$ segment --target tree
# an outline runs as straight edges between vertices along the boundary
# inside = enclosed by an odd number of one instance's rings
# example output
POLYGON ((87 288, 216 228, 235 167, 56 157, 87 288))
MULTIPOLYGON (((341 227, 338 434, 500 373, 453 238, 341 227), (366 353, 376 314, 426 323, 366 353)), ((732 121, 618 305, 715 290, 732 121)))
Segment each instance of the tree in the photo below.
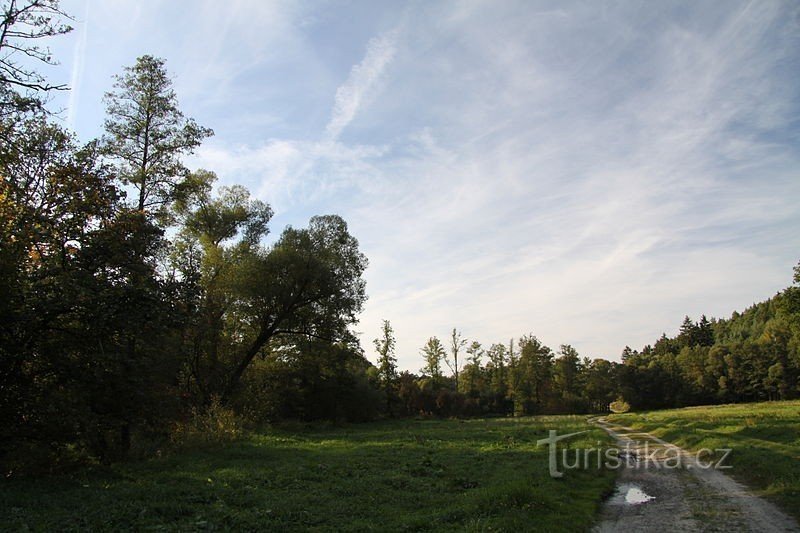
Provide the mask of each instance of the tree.
POLYGON ((176 213, 182 224, 173 255, 173 268, 185 286, 186 306, 196 309, 189 335, 191 339, 187 364, 198 394, 204 403, 210 402, 212 394, 219 394, 224 387, 228 369, 225 358, 236 350, 235 343, 231 343, 231 334, 250 319, 251 313, 238 311, 235 304, 239 295, 232 288, 250 261, 258 261, 259 240, 268 233, 268 223, 272 215, 271 207, 258 200, 251 200, 248 192, 243 186, 221 187, 215 199, 211 194, 211 187, 217 176, 211 172, 200 170, 188 177, 195 194, 176 203, 176 213))
POLYGON ((61 20, 71 18, 60 10, 58 0, 10 0, 0 15, 0 115, 4 116, 13 111, 37 108, 41 105, 39 94, 54 90, 64 90, 68 88, 63 84, 51 84, 31 66, 32 61, 48 65, 57 65, 48 48, 39 45, 36 40, 66 34, 73 29, 61 20))
POLYGON ((269 247, 261 246, 260 239, 267 233, 271 210, 263 201, 251 200, 246 189, 239 186, 221 188, 215 199, 210 192, 214 174, 201 170, 186 179, 192 194, 175 203, 177 217, 184 225, 172 262, 176 277, 189 283, 184 293, 186 307, 197 309, 189 337, 193 339, 186 348, 190 387, 205 403, 215 396, 227 405, 236 394, 244 374, 255 359, 296 344, 298 338, 312 338, 331 343, 351 344, 355 338, 349 327, 354 324, 366 298, 363 274, 368 261, 358 248, 358 241, 348 233, 346 222, 336 215, 312 217, 307 229, 286 228, 276 242, 269 247))
POLYGON ((619 390, 616 381, 614 373, 615 369, 614 364, 604 359, 596 359, 584 365, 586 374, 584 390, 583 393, 589 404, 590 410, 596 412, 603 412, 608 410, 609 403, 614 399, 615 391, 619 390))
POLYGON ((714 343, 714 339, 713 324, 707 319, 706 315, 702 315, 700 320, 697 325, 697 329, 696 334, 697 334, 696 343, 702 346, 712 346, 714 343))
POLYGON ((241 185, 225 186, 220 188, 216 198, 211 197, 211 187, 217 178, 215 173, 199 169, 186 180, 186 186, 194 191, 191 206, 184 198, 176 203, 176 211, 182 218, 183 233, 198 239, 211 250, 240 235, 242 244, 249 246, 256 246, 260 239, 268 233, 268 224, 272 216, 272 208, 260 200, 251 200, 249 191, 241 185))
POLYGON ((138 193, 134 205, 139 211, 154 210, 163 215, 167 207, 184 193, 185 181, 188 171, 181 162, 180 158, 193 152, 203 139, 213 134, 212 130, 198 126, 193 119, 186 119, 178 107, 177 99, 164 65, 164 60, 147 55, 138 58, 134 67, 127 67, 123 75, 115 77, 114 91, 105 94, 108 117, 105 122, 104 150, 107 156, 118 163, 120 177, 123 183, 132 185, 138 193))
POLYGON ((382 394, 368 378, 367 373, 373 367, 366 359, 358 346, 327 342, 318 339, 297 337, 263 359, 256 360, 244 379, 242 391, 234 405, 237 410, 244 410, 259 421, 270 421, 283 419, 364 421, 374 418, 380 408, 382 394))
POLYGON ((513 397, 515 414, 530 414, 542 411, 545 405, 552 387, 553 361, 553 354, 549 347, 545 346, 533 334, 520 338, 520 354, 513 371, 514 375, 511 393, 513 397))
POLYGON ((386 395, 386 404, 387 410, 391 415, 392 411, 391 408, 395 382, 397 377, 397 373, 395 352, 396 341, 392 327, 388 320, 383 320, 382 325, 381 336, 372 341, 378 354, 378 368, 380 379, 386 395))
POLYGON ((583 369, 581 365, 578 352, 570 344, 560 345, 559 356, 555 361, 554 370, 554 381, 564 402, 569 403, 568 407, 572 410, 576 409, 575 401, 579 394, 579 379, 583 369))
POLYGON ((469 356, 467 359, 467 364, 463 367, 461 375, 462 379, 461 387, 463 392, 474 398, 479 397, 485 385, 483 377, 483 369, 481 365, 481 359, 485 353, 479 341, 474 341, 467 347, 466 351, 469 356))
POLYGON ((455 390, 458 391, 459 371, 459 365, 458 356, 462 348, 467 344, 467 340, 463 338, 460 332, 459 333, 454 327, 451 334, 451 339, 450 350, 451 358, 445 357, 444 361, 453 374, 454 376, 455 390))
POLYGON ((81 273, 77 268, 81 254, 91 238, 92 228, 109 216, 116 198, 107 173, 97 166, 90 146, 80 154, 68 134, 39 116, 16 125, 13 142, 0 144, 0 295, 0 423, 4 431, 25 435, 52 422, 39 419, 38 412, 48 401, 48 387, 43 385, 43 375, 62 375, 52 370, 52 365, 63 360, 50 350, 70 337, 55 327, 78 306, 82 290, 75 290, 81 273), (72 250, 74 243, 79 243, 80 249, 72 250))
POLYGON ((466 350, 470 357, 468 359, 468 363, 476 367, 480 368, 481 364, 481 360, 485 352, 482 347, 481 343, 477 341, 473 341, 470 345, 466 350))
POLYGON ((0 31, 0 221, 0 415, 4 436, 9 431, 21 451, 37 444, 51 450, 68 447, 87 451, 105 460, 127 451, 134 424, 149 425, 170 408, 169 398, 178 398, 174 386, 178 360, 170 329, 174 325, 167 284, 155 274, 157 253, 164 248, 161 229, 120 203, 122 196, 110 167, 102 162, 97 141, 78 148, 73 137, 53 124, 43 108, 46 92, 66 87, 49 83, 33 69, 38 64, 55 64, 48 50, 38 45, 36 40, 69 32, 56 1, 45 0, 11 1, 3 7, 0 31))
POLYGON ((686 346, 691 347, 698 344, 698 326, 693 322, 689 316, 685 316, 685 317, 680 328, 680 333, 678 337, 679 344, 681 347, 686 346))
POLYGON ((232 292, 231 316, 240 317, 233 340, 235 344, 221 396, 224 403, 232 396, 238 387, 242 375, 256 356, 264 353, 270 343, 279 341, 281 337, 297 335, 321 339, 331 342, 351 342, 355 338, 349 327, 354 325, 366 299, 365 282, 362 276, 368 261, 358 248, 358 241, 348 233, 346 223, 339 215, 313 216, 307 229, 286 228, 276 243, 266 250, 254 246, 252 253, 244 254, 229 287, 232 292))
POLYGON ((446 355, 444 347, 438 338, 434 336, 428 339, 424 347, 420 350, 425 360, 425 365, 421 372, 422 374, 431 378, 437 386, 440 382, 442 377, 441 362, 445 359, 446 355))
POLYGON ((764 380, 764 384, 768 392, 768 396, 769 400, 779 400, 785 398, 789 387, 787 383, 785 370, 783 365, 780 361, 769 367, 766 378, 764 380))
POLYGON ((497 410, 503 410, 505 401, 508 391, 507 368, 507 351, 505 345, 497 343, 491 345, 487 353, 489 360, 487 368, 490 378, 490 388, 493 407, 497 410))
POLYGON ((515 350, 515 342, 513 337, 509 341, 507 356, 508 364, 509 367, 513 367, 517 361, 517 353, 515 350))
POLYGON ((485 352, 489 359, 489 364, 494 369, 501 370, 505 368, 507 360, 507 355, 506 348, 503 344, 495 343, 490 346, 490 348, 485 352))

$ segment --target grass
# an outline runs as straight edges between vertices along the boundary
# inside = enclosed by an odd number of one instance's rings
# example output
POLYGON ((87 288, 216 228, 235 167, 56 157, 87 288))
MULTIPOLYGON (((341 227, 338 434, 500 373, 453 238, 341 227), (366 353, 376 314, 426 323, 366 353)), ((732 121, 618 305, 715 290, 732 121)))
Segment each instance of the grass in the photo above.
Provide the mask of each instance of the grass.
MULTIPOLYGON (((563 479, 553 479, 548 474, 546 449, 535 445, 551 428, 563 433, 589 429, 585 417, 563 416, 515 419, 392 421, 329 429, 274 430, 250 436, 229 446, 177 453, 168 457, 45 479, 9 479, 0 483, 0 527, 12 530, 107 530, 193 531, 214 530, 405 531, 584 531, 593 524, 601 501, 613 488, 615 472, 593 469, 567 472, 563 479)), ((607 441, 604 432, 596 429, 570 440, 570 447, 592 446, 607 441)))
POLYGON ((784 401, 689 408, 608 416, 611 421, 649 432, 665 440, 690 450, 729 448, 733 450, 725 462, 733 467, 725 472, 745 483, 762 495, 772 500, 793 516, 800 519, 800 401, 784 401))

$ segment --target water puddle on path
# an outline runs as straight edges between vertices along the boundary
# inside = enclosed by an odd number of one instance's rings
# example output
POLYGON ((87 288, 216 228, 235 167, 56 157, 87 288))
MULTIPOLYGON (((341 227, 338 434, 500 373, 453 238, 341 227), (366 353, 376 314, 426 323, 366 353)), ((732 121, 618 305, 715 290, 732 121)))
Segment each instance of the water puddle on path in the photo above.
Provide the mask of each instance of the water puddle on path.
POLYGON ((647 494, 637 484, 631 483, 622 483, 617 488, 610 501, 611 504, 620 505, 635 505, 644 504, 656 498, 647 494))

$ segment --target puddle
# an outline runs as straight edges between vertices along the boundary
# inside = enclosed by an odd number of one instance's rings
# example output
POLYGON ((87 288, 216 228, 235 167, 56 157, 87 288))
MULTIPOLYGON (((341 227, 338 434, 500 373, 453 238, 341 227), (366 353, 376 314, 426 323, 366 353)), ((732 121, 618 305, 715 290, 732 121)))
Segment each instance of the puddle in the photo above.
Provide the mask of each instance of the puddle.
POLYGON ((637 505, 649 502, 656 498, 647 494, 637 485, 632 483, 622 483, 617 488, 610 501, 611 504, 622 505, 637 505))

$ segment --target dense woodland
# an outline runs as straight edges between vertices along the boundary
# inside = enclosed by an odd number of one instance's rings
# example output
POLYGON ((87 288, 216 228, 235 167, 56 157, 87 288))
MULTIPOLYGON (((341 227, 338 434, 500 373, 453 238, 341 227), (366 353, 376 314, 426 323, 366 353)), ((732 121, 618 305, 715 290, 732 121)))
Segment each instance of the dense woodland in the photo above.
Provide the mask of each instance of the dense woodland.
MULTIPOLYGON (((467 339, 455 328, 444 340, 432 336, 419 351, 419 373, 397 371, 394 332, 388 320, 366 352, 352 331, 367 297, 363 275, 368 263, 342 217, 331 215, 313 217, 306 228, 288 227, 267 239, 272 210, 241 186, 217 187, 213 170, 188 170, 182 160, 214 132, 182 114, 164 60, 144 55, 109 82, 103 137, 83 143, 62 127, 47 106, 48 95, 65 87, 48 83, 34 64, 54 62, 42 41, 69 31, 69 19, 53 0, 28 0, 3 3, 0 42, 0 427, 0 461, 6 473, 30 463, 52 467, 78 460, 110 461, 154 452, 179 434, 219 431, 286 420, 362 421, 389 416, 457 416, 603 412, 617 399, 636 409, 797 397, 800 368, 800 287, 795 286, 726 320, 686 319, 675 337, 665 336, 638 351, 626 347, 621 362, 583 358, 568 344, 554 351, 532 335, 488 345, 467 339)), ((793 281, 800 286, 800 264, 793 281)))

